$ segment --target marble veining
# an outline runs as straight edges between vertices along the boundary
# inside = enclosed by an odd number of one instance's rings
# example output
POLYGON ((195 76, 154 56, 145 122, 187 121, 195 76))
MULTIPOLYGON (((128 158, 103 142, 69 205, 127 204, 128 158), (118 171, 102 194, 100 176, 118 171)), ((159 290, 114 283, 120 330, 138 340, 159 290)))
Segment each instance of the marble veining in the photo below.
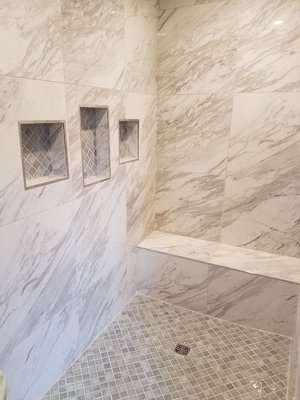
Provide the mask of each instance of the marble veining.
POLYGON ((37 0, 21 0, 18 4, 18 11, 8 0, 0 0, 0 46, 1 50, 0 69, 0 74, 4 75, 60 82, 64 81, 63 57, 62 44, 60 30, 60 4, 59 0, 48 2, 37 0))
POLYGON ((300 146, 299 134, 300 130, 300 104, 297 93, 244 93, 235 95, 233 109, 233 117, 225 189, 225 198, 222 225, 222 241, 229 244, 298 257, 300 248, 299 244, 300 232, 299 214, 300 200, 299 170, 300 166, 299 156, 300 146))
POLYGON ((158 170, 161 171, 167 170, 175 172, 197 173, 205 175, 225 175, 231 121, 232 101, 232 94, 200 94, 198 95, 183 95, 159 96, 158 111, 157 156, 158 170))
POLYGON ((111 321, 129 300, 136 289, 131 283, 135 262, 134 246, 153 230, 155 189, 156 95, 156 37, 158 7, 157 0, 86 0, 83 5, 76 0, 19 0, 17 7, 7 0, 0 0, 0 45, 2 57, 0 61, 0 168, 0 248, 1 252, 0 289, 0 338, 0 365, 7 373, 12 400, 38 400, 64 371, 111 321), (71 178, 62 182, 24 191, 18 127, 18 121, 54 121, 66 121, 66 140, 71 178), (111 179, 88 187, 83 186, 82 160, 80 136, 80 107, 108 107, 111 166, 111 179), (134 166, 119 165, 118 119, 140 119, 140 157, 134 166))
POLYGON ((289 91, 287 92, 299 91, 300 85, 300 32, 299 25, 300 9, 298 0, 257 0, 251 1, 243 0, 241 3, 242 12, 239 19, 239 39, 237 59, 237 69, 236 90, 246 92, 273 92, 278 91, 282 92, 289 91))
POLYGON ((56 184, 24 191, 20 144, 18 126, 18 121, 37 121, 66 120, 66 105, 64 85, 59 83, 20 79, 5 77, 0 77, 0 91, 6 95, 1 97, 0 104, 0 182, 0 227, 15 221, 60 205, 70 201, 72 197, 70 180, 63 181, 56 184), (52 106, 48 107, 50 101, 52 106))
POLYGON ((91 0, 86 2, 83 8, 81 3, 74 0, 61 0, 62 16, 62 32, 63 42, 65 79, 67 83, 72 83, 88 85, 96 87, 115 89, 122 89, 124 81, 124 70, 125 66, 124 53, 125 38, 124 29, 124 2, 121 0, 113 0, 102 2, 98 2, 91 0))
POLYGON ((294 257, 300 257, 299 192, 299 119, 300 51, 299 28, 300 4, 298 0, 227 0, 160 0, 158 44, 158 129, 157 156, 158 164, 156 210, 156 229, 203 239, 220 241, 227 244, 294 257), (209 206, 202 201, 202 193, 213 192, 209 206), (214 216, 214 221, 209 221, 205 208, 214 216), (201 182, 201 195, 197 189, 196 182, 201 182), (214 190, 212 190, 212 180, 208 176, 214 176, 214 190), (216 183, 223 179, 223 186, 216 183), (207 220, 212 228, 207 229, 207 220))
MULTIPOLYGON (((201 241, 196 249, 200 255, 199 248, 205 244, 202 250, 203 257, 197 257, 185 237, 175 237, 169 234, 167 239, 169 247, 162 250, 163 234, 154 233, 157 246, 145 246, 137 249, 137 260, 134 278, 138 291, 154 298, 182 306, 188 309, 202 312, 229 321, 271 332, 292 337, 295 330, 298 298, 299 292, 299 284, 276 279, 270 277, 231 268, 219 266, 213 257, 218 251, 218 244, 201 241), (184 251, 177 251, 184 246, 189 256, 183 257, 184 251)), ((240 260, 237 254, 230 251, 230 258, 240 260)), ((252 264, 256 261, 252 257, 252 264)))
POLYGON ((159 253, 147 250, 139 249, 137 257, 137 266, 135 272, 136 287, 139 292, 164 301, 181 306, 188 309, 206 313, 207 305, 208 264, 203 263, 200 265, 195 261, 173 257, 167 254, 159 253))
POLYGON ((154 231, 144 240, 139 244, 139 248, 147 249, 203 262, 240 271, 281 280, 293 283, 300 284, 300 262, 298 258, 278 255, 219 243, 209 242, 199 239, 162 232, 154 231))
POLYGON ((225 178, 212 175, 200 175, 197 173, 191 173, 167 171, 158 171, 156 185, 156 227, 161 230, 194 237, 200 237, 214 241, 219 241, 221 236, 221 224, 220 222, 222 213, 225 178))
POLYGON ((299 285, 268 278, 254 274, 250 274, 225 268, 210 266, 207 291, 207 314, 226 320, 267 331, 293 337, 296 319, 299 285))
POLYGON ((236 11, 235 4, 230 1, 202 4, 194 6, 170 9, 161 12, 159 21, 158 70, 158 86, 160 94, 195 94, 199 93, 232 92, 234 83, 234 70, 232 61, 236 54, 237 36, 236 26, 238 13, 236 11))

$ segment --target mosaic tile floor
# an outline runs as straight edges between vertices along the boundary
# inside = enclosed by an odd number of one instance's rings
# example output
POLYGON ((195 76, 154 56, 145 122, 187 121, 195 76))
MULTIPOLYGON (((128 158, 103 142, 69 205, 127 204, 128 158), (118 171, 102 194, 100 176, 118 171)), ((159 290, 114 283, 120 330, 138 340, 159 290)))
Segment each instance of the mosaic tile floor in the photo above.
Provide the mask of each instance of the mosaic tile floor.
POLYGON ((49 391, 43 400, 61 400, 65 399, 88 400, 114 400, 123 399, 152 400, 195 399, 216 400, 245 400, 256 399, 281 400, 286 399, 286 387, 290 342, 289 338, 271 334, 223 321, 146 297, 138 294, 109 327, 87 350, 82 356, 49 391), (176 353, 175 348, 178 343, 191 347, 187 356, 176 353))

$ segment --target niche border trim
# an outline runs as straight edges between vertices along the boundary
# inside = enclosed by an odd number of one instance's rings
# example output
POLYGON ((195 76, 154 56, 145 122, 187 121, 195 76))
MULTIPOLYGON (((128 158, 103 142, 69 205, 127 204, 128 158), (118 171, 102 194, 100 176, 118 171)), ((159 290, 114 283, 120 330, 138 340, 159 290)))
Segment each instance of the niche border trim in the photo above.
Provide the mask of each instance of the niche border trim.
POLYGON ((136 119, 119 119, 119 164, 121 165, 131 163, 137 161, 139 161, 140 157, 140 120, 135 118, 136 119), (124 161, 121 160, 120 149, 120 128, 122 123, 124 123, 125 122, 133 122, 137 123, 137 137, 136 142, 137 150, 137 154, 136 158, 134 158, 124 161))
POLYGON ((80 104, 78 109, 79 121, 79 132, 81 152, 81 159, 82 175, 83 187, 87 187, 95 185, 102 182, 105 182, 111 179, 111 143, 110 120, 110 113, 109 106, 105 105, 103 105, 84 103, 86 104, 80 104), (83 144, 81 132, 81 109, 83 108, 98 109, 106 110, 107 114, 108 137, 108 144, 109 166, 109 176, 102 179, 99 175, 98 178, 100 179, 96 179, 98 175, 95 175, 95 179, 91 182, 85 183, 84 173, 83 150, 83 144))
POLYGON ((47 186, 55 183, 67 180, 70 178, 70 174, 69 159, 67 139, 66 128, 66 120, 45 120, 21 120, 17 122, 18 126, 19 136, 19 142, 21 159, 24 190, 27 191, 35 188, 47 186), (28 184, 26 176, 25 160, 24 155, 23 147, 22 130, 22 126, 27 125, 33 125, 36 124, 62 124, 63 134, 62 138, 63 140, 63 146, 65 166, 65 175, 60 177, 59 175, 53 175, 53 179, 49 179, 39 183, 33 184, 28 184))

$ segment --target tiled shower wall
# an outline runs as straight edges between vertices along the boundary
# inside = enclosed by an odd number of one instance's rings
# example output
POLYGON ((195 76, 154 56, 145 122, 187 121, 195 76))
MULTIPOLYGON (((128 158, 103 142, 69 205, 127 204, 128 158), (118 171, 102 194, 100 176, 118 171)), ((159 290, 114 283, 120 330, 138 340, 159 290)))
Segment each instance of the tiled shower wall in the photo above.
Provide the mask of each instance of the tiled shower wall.
POLYGON ((156 228, 165 231, 291 256, 300 257, 300 33, 300 0, 161 0, 160 5, 158 59, 158 143, 157 147, 158 167, 156 213, 156 228))
POLYGON ((134 257, 128 244, 133 247, 151 230, 154 212, 154 201, 156 110, 156 56, 157 0, 91 0, 83 2, 75 0, 21 0, 17 5, 5 0, 0 0, 0 91, 0 245, 1 257, 0 282, 0 368, 7 371, 12 400, 38 400, 111 320, 130 298, 132 290, 128 283, 134 257), (43 187, 24 191, 17 121, 37 121, 65 120, 70 167, 70 179, 43 187), (79 111, 79 106, 109 106, 112 179, 83 188, 79 111), (140 159, 133 164, 119 165, 118 119, 133 118, 140 120, 140 159))

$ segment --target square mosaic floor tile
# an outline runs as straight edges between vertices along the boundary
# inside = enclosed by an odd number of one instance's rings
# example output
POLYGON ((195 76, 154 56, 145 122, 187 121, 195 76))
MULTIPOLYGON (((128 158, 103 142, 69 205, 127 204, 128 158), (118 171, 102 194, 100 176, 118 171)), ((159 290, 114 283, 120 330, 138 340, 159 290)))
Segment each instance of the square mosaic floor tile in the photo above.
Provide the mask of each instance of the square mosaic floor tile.
POLYGON ((177 399, 192 400, 202 399, 209 400, 248 400, 255 399, 286 400, 289 354, 291 342, 290 338, 272 334, 217 319, 143 296, 138 294, 101 336, 96 339, 81 357, 69 369, 45 396, 42 400, 96 400, 100 399, 107 400, 132 399, 141 400, 173 400, 177 399))

